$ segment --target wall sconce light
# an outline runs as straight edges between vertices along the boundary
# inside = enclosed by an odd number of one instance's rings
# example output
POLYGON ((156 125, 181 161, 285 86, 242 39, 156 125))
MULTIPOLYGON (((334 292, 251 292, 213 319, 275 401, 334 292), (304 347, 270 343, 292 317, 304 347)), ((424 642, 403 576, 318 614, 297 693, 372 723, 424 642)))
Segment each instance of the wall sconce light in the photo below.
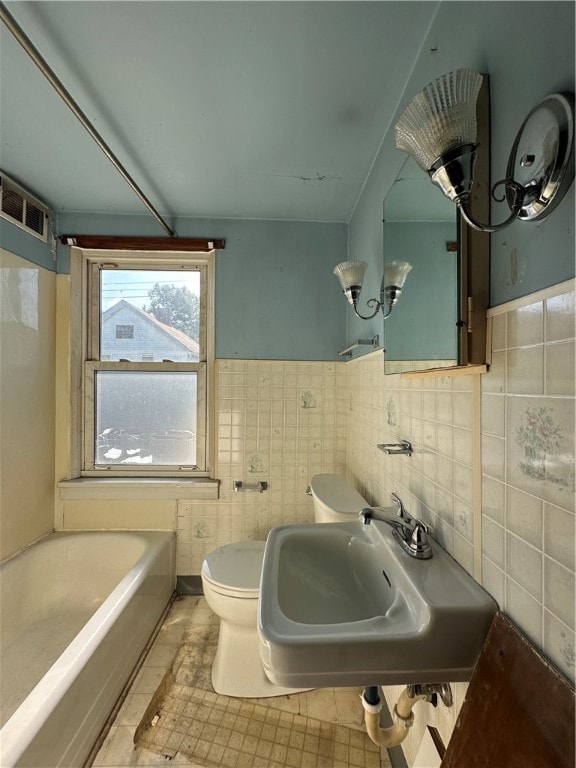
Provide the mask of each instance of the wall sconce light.
POLYGON ((337 265, 333 271, 339 280, 343 291, 348 301, 352 306, 357 317, 367 320, 373 318, 381 309, 385 319, 389 316, 400 296, 407 276, 413 266, 406 261, 393 261, 386 264, 380 288, 380 300, 372 298, 367 301, 367 307, 376 307, 371 315, 365 316, 358 312, 357 305, 367 265, 366 261, 347 261, 337 265))
POLYGON ((395 126, 396 147, 412 156, 444 194, 457 205, 467 223, 474 228, 486 232, 499 231, 518 219, 522 221, 536 221, 548 216, 567 192, 574 178, 573 148, 574 142, 574 94, 551 94, 532 109, 519 130, 510 154, 505 178, 493 185, 491 193, 496 202, 506 201, 510 210, 510 216, 499 225, 482 224, 472 216, 467 207, 473 180, 473 171, 476 154, 476 103, 483 78, 479 73, 468 69, 460 69, 444 75, 428 85, 409 103, 395 126), (500 197, 495 194, 498 187, 504 187, 504 194, 500 197))

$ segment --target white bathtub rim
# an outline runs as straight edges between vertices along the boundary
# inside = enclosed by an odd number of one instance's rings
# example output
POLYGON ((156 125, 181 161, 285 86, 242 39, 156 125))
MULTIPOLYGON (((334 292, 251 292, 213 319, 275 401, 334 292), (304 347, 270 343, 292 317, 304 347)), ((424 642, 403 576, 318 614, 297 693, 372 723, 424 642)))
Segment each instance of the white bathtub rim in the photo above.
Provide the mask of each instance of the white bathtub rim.
POLYGON ((23 754, 50 716, 51 712, 75 680, 83 668, 86 661, 98 647, 100 641, 122 612, 129 599, 146 578, 147 572, 144 566, 152 560, 167 541, 176 536, 173 530, 108 530, 99 531, 91 530, 52 532, 57 533, 128 533, 136 535, 143 533, 163 533, 167 536, 154 540, 84 626, 12 715, 1 729, 0 755, 2 768, 11 768, 23 754))
POLYGON ((13 560, 28 550, 52 538, 62 538, 68 535, 88 534, 99 533, 128 533, 136 535, 150 533, 163 533, 176 535, 174 529, 168 528, 143 528, 139 529, 129 528, 96 528, 82 529, 53 529, 43 534, 0 561, 0 567, 6 565, 13 560))

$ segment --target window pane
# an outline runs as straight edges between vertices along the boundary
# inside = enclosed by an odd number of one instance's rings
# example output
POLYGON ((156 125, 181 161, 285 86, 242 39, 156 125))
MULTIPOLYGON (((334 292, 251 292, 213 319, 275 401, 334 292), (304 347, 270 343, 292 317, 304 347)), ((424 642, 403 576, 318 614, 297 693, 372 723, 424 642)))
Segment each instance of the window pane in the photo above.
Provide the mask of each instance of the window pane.
POLYGON ((123 371, 119 372, 97 371, 95 381, 96 413, 96 465, 163 465, 196 466, 196 456, 197 372, 176 373, 123 371))
POLYGON ((137 361, 144 359, 151 361, 195 362, 199 360, 200 317, 200 272, 188 270, 160 270, 101 269, 100 341, 100 359, 137 361))
POLYGON ((134 325, 124 325, 116 324, 116 339, 130 339, 134 338, 134 325))

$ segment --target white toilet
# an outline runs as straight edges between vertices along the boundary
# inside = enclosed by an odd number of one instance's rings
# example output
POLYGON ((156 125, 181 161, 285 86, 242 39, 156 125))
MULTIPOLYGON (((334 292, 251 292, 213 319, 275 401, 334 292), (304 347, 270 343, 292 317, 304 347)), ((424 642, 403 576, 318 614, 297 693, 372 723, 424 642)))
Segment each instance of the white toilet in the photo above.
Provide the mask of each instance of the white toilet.
MULTIPOLYGON (((213 688, 218 694, 246 698, 261 698, 296 693, 304 689, 285 688, 272 684, 265 675, 259 653, 257 622, 259 588, 265 542, 235 542, 216 548, 204 560, 201 571, 201 576, 205 598, 212 611, 220 618, 220 626, 218 644, 211 675, 213 688)), ((368 504, 363 498, 342 476, 334 474, 319 474, 312 478, 310 487, 314 503, 315 522, 357 519, 359 511, 368 504)))
POLYGON ((320 523, 356 520, 361 510, 369 505, 359 492, 340 474, 317 474, 312 477, 310 485, 311 494, 314 502, 314 514, 315 522, 320 523))
POLYGON ((259 698, 284 695, 299 691, 273 685, 265 675, 259 653, 257 630, 257 615, 260 577, 264 552, 265 541, 232 543, 216 548, 204 560, 201 571, 204 595, 209 606, 220 619, 218 645, 211 673, 212 686, 217 693, 229 696, 248 698, 259 698))

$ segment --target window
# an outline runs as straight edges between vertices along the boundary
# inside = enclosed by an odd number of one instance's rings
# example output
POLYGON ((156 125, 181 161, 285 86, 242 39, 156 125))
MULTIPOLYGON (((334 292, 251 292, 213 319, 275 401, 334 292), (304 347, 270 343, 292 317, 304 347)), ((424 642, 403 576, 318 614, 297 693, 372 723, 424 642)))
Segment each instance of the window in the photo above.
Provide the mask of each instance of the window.
POLYGON ((211 300, 212 254, 179 254, 141 253, 130 256, 99 252, 99 256, 83 253, 87 300, 83 363, 83 429, 81 474, 91 476, 208 476, 210 472, 210 420, 213 344, 213 304, 211 300))
POLYGON ((116 325, 116 339, 134 339, 134 325, 116 325))

